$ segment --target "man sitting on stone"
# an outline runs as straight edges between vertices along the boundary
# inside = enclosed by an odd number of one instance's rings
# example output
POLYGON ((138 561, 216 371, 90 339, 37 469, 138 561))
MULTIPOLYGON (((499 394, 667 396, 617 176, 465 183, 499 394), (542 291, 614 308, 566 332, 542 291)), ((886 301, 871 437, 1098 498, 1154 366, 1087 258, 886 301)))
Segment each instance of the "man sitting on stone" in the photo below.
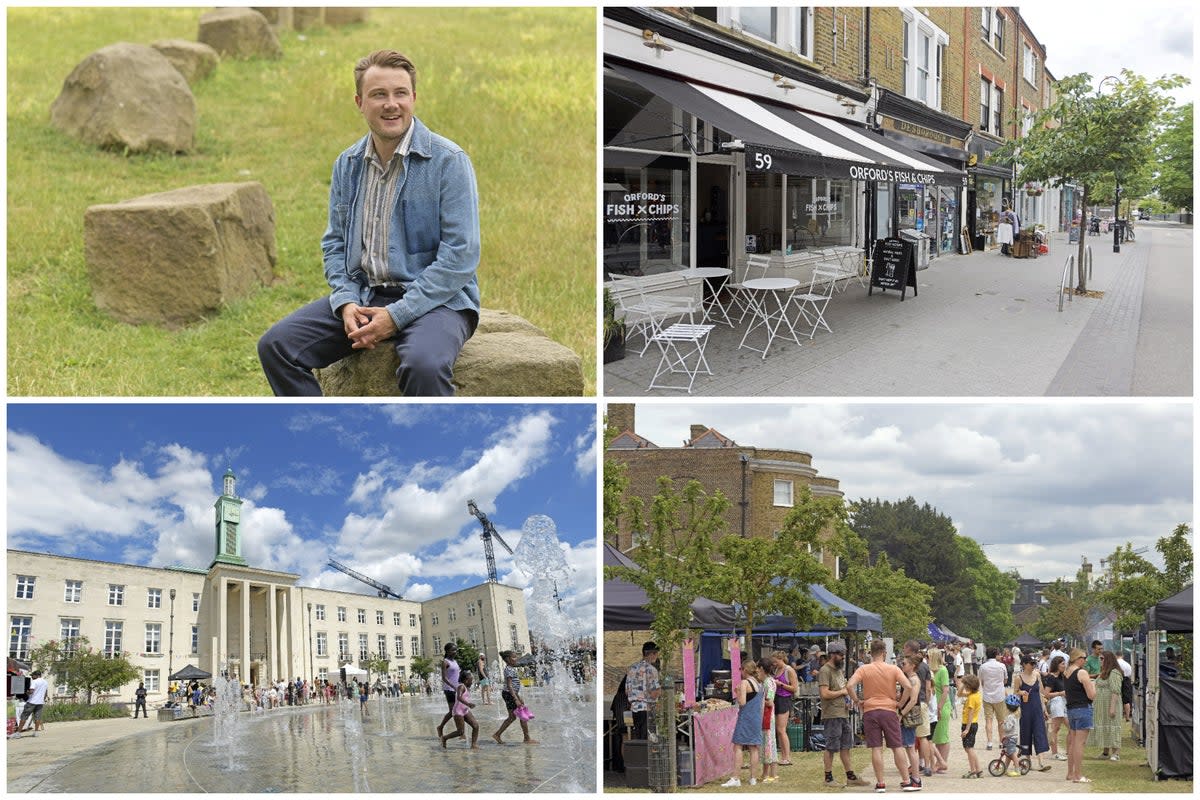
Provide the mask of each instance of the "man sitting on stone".
POLYGON ((356 104, 370 132, 336 159, 331 180, 328 227, 322 239, 325 275, 332 294, 299 309, 270 328, 259 341, 258 353, 272 390, 279 396, 318 396, 322 393, 312 370, 326 367, 359 349, 371 349, 385 342, 399 354, 398 385, 404 396, 453 396, 452 371, 459 352, 478 324, 479 292, 476 275, 480 254, 478 195, 471 160, 458 145, 432 132, 414 116, 416 69, 407 58, 394 50, 379 50, 359 60, 355 67, 356 104))

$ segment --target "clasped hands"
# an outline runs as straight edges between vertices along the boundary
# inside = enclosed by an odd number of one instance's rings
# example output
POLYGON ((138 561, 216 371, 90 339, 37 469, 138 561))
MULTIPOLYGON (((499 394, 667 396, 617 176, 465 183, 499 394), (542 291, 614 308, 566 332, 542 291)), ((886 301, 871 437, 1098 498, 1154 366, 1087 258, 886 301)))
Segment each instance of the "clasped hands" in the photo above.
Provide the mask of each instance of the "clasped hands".
POLYGON ((347 302, 340 310, 345 332, 352 342, 352 349, 373 349, 376 345, 393 337, 398 330, 386 307, 366 307, 347 302))

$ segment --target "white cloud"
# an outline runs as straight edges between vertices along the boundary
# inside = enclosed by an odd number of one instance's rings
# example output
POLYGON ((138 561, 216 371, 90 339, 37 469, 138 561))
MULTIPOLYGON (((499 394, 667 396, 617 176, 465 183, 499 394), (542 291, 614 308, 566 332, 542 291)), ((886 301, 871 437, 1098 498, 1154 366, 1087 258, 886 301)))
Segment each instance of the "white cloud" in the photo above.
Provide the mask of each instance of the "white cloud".
POLYGON ((574 446, 576 453, 575 467, 578 474, 584 477, 595 474, 599 448, 594 421, 575 439, 574 446))
POLYGON ((421 602, 432 599, 434 595, 433 588, 429 583, 418 583, 410 586, 405 594, 406 599, 421 602))

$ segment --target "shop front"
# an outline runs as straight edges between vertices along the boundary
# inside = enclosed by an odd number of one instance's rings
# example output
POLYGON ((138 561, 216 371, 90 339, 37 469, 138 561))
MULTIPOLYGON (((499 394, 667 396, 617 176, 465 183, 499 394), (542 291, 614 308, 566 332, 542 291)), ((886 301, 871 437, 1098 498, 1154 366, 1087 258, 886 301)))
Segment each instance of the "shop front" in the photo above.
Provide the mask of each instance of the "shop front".
POLYGON ((990 249, 1000 246, 996 240, 996 232, 1005 203, 1013 203, 1012 167, 1010 163, 992 163, 986 159, 1001 144, 975 136, 968 145, 969 156, 967 166, 967 195, 968 229, 971 236, 973 249, 978 250, 990 249))
MULTIPOLYGON (((965 138, 971 126, 909 98, 880 89, 876 107, 876 120, 882 135, 890 141, 915 151, 958 172, 964 171, 968 154, 965 148, 965 138)), ((897 231, 909 231, 929 237, 931 257, 958 252, 962 246, 961 240, 964 218, 965 186, 929 185, 917 183, 897 183, 889 199, 896 209, 895 222, 897 231)))
POLYGON ((604 266, 606 274, 657 275, 696 266, 736 268, 746 254, 766 255, 773 269, 786 270, 804 262, 810 253, 840 246, 867 250, 872 240, 896 230, 890 218, 879 228, 873 208, 881 198, 889 210, 905 205, 904 223, 937 239, 936 248, 954 248, 963 173, 858 125, 613 61, 605 65, 604 266))

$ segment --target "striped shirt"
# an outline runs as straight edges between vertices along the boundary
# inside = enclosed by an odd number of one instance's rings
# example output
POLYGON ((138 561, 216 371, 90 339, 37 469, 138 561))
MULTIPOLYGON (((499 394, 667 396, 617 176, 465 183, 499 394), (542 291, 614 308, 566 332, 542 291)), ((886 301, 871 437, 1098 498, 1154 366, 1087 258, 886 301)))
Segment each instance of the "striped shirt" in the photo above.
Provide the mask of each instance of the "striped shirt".
POLYGON ((389 229, 392 219, 391 211, 395 204, 397 187, 403 171, 403 158, 408 154, 414 125, 410 124, 408 129, 393 155, 386 164, 381 161, 375 149, 373 139, 365 154, 367 165, 363 177, 362 269, 367 277, 368 285, 374 287, 399 285, 399 281, 389 281, 388 245, 389 229))

